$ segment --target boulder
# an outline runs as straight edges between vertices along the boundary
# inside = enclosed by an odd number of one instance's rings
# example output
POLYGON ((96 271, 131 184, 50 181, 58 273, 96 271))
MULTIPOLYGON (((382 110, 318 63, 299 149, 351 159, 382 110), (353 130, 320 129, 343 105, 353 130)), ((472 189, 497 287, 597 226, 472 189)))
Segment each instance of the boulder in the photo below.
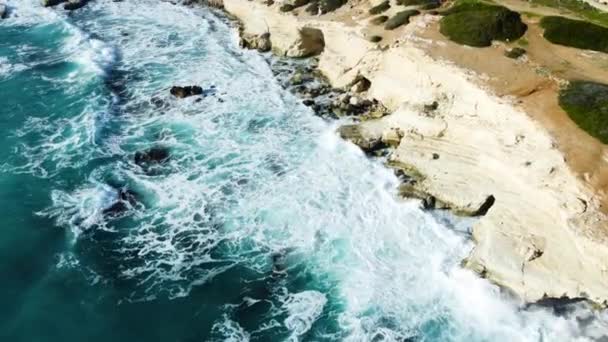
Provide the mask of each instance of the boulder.
POLYGON ((288 48, 285 54, 288 57, 299 58, 309 57, 320 54, 324 50, 325 44, 323 32, 319 29, 308 27, 303 27, 298 30, 299 36, 297 40, 288 48))
POLYGON ((50 7, 55 6, 66 1, 67 0, 42 0, 41 2, 44 7, 50 7))
POLYGON ((84 7, 88 1, 89 0, 69 0, 66 4, 65 2, 64 9, 67 10, 75 10, 84 7))
POLYGON ((170 93, 174 96, 180 98, 185 98, 190 96, 199 95, 203 94, 203 89, 199 86, 187 86, 183 87, 179 86, 174 86, 170 89, 170 93))
POLYGON ((258 50, 260 52, 267 52, 271 50, 272 46, 270 38, 270 32, 266 32, 259 35, 248 34, 244 34, 241 38, 240 43, 241 47, 245 48, 258 50))

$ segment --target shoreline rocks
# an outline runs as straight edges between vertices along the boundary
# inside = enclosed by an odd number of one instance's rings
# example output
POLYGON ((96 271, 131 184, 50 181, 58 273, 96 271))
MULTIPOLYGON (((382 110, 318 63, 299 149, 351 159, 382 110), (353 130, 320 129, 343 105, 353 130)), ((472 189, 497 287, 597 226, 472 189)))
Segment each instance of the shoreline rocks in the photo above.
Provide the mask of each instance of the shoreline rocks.
MULTIPOLYGON (((391 153, 392 158, 411 168, 408 177, 419 179, 413 190, 421 190, 428 195, 441 194, 425 200, 427 206, 441 207, 443 201, 454 208, 470 208, 469 212, 483 216, 473 226, 474 249, 463 264, 471 270, 487 276, 489 280, 512 291, 529 303, 545 297, 581 297, 594 302, 608 304, 607 273, 597 271, 607 269, 608 249, 602 223, 608 222, 598 208, 599 203, 568 167, 563 155, 555 146, 546 130, 518 108, 504 99, 496 97, 460 68, 431 58, 413 44, 397 44, 380 48, 359 33, 365 23, 346 23, 284 13, 255 1, 239 0, 223 0, 226 10, 240 19, 246 33, 270 32, 274 52, 283 56, 299 38, 298 27, 311 27, 319 30, 328 44, 319 54, 319 68, 333 86, 342 89, 353 86, 357 75, 364 75, 371 83, 366 95, 384 104, 393 113, 378 115, 380 119, 361 122, 358 127, 343 128, 339 135, 348 136, 374 153, 382 153, 381 143, 391 141, 391 146, 398 146, 391 153)), ((361 9, 356 6, 345 10, 344 17, 361 9)), ((414 29, 410 26, 397 29, 409 32, 414 29)), ((314 106, 316 101, 312 96, 307 104, 314 106)))
POLYGON ((248 49, 253 49, 263 53, 263 52, 267 52, 271 50, 272 46, 270 38, 270 34, 271 33, 267 32, 259 35, 247 34, 242 34, 240 41, 240 47, 248 49))

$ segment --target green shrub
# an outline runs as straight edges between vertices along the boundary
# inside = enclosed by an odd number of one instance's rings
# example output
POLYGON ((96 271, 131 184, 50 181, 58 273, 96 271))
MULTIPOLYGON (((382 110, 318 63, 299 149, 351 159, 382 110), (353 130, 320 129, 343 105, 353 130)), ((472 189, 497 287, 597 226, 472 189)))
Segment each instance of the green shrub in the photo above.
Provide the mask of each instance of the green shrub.
POLYGON ((584 81, 573 81, 565 88, 560 91, 559 100, 559 104, 568 114, 571 119, 582 129, 605 144, 608 144, 608 85, 599 83, 584 81))
POLYGON ((490 46, 493 40, 507 41, 519 39, 527 31, 527 27, 521 20, 520 14, 501 6, 467 2, 453 7, 443 12, 444 17, 440 22, 440 32, 449 39, 457 43, 477 47, 483 47, 490 46))
POLYGON ((517 59, 525 54, 526 54, 526 50, 522 48, 516 47, 505 52, 505 56, 509 58, 516 59, 517 59))
POLYGON ((289 4, 284 4, 280 6, 279 10, 282 12, 287 12, 292 11, 295 7, 293 5, 289 4))
POLYGON ((530 0, 531 3, 550 7, 557 8, 563 11, 565 9, 573 12, 577 14, 585 19, 596 23, 601 25, 608 26, 608 12, 602 11, 581 0, 530 0))
POLYGON ((370 22, 375 25, 379 25, 384 23, 389 19, 388 16, 384 15, 380 16, 379 16, 372 19, 371 20, 370 22))
POLYGON ((369 10, 369 13, 373 15, 379 14, 387 10, 391 7, 389 1, 387 0, 378 5, 373 7, 369 10))
POLYGON ((403 11, 399 12, 389 19, 385 24, 385 29, 388 30, 392 30, 397 28, 405 24, 408 24, 409 22, 410 17, 420 14, 421 13, 417 10, 405 10, 407 11, 403 11))
POLYGON ((570 19, 562 17, 552 16, 541 19, 541 25, 545 30, 543 36, 549 41, 556 44, 583 49, 593 50, 608 53, 608 28, 593 24, 588 22, 570 19))

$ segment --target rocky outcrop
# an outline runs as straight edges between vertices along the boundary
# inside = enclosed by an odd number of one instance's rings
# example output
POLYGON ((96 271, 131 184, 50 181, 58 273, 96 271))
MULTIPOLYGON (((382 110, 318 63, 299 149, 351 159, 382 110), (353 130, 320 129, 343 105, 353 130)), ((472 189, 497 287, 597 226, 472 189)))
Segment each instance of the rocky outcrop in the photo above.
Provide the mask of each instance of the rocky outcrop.
POLYGON ((266 32, 260 35, 250 34, 242 34, 240 42, 240 46, 244 48, 257 50, 260 52, 267 52, 271 50, 272 46, 270 38, 270 32, 266 32))
POLYGON ((364 135, 362 131, 361 126, 357 125, 343 125, 338 130, 340 137, 353 143, 358 146, 367 154, 372 154, 378 151, 390 147, 380 138, 369 138, 364 135))
POLYGON ((172 95, 178 98, 184 98, 196 95, 200 95, 204 93, 202 87, 198 86, 173 86, 170 90, 171 95, 172 95))
MULTIPOLYGON (((318 55, 325 49, 325 41, 322 30, 306 25, 299 25, 290 18, 282 16, 278 8, 269 7, 264 4, 254 1, 245 3, 240 1, 226 0, 223 3, 226 11, 234 15, 238 18, 242 19, 242 35, 246 40, 257 39, 268 33, 270 42, 266 43, 266 36, 261 40, 263 46, 267 47, 269 43, 273 52, 279 55, 297 58, 309 57, 318 55), (267 15, 271 13, 272 17, 267 15)), ((293 5, 289 4, 287 10, 293 9, 293 5)))
POLYGON ((285 53, 285 56, 289 57, 300 58, 314 56, 320 54, 323 50, 325 46, 325 43, 322 30, 310 27, 303 27, 298 30, 299 36, 297 40, 292 43, 285 53))

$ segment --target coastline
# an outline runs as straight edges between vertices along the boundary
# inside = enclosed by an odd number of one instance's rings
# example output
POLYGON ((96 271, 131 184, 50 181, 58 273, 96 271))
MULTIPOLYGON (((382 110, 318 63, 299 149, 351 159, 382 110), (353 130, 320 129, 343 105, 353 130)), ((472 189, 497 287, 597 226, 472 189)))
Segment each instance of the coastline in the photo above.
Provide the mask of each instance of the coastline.
MULTIPOLYGON (((377 46, 363 37, 362 28, 350 20, 330 21, 317 17, 299 17, 279 12, 276 7, 245 0, 224 0, 221 6, 242 23, 242 33, 255 37, 268 34, 274 53, 291 57, 304 57, 310 52, 309 39, 301 35, 301 28, 314 28, 313 39, 317 47, 320 38, 324 45, 319 56, 319 69, 335 88, 350 87, 360 76, 370 81, 367 97, 381 102, 392 114, 378 119, 361 122, 357 125, 355 141, 364 146, 379 141, 397 146, 390 157, 390 163, 416 179, 401 190, 412 197, 431 197, 435 208, 449 208, 458 213, 475 214, 491 197, 496 200, 472 228, 476 246, 463 265, 495 283, 513 291, 528 303, 547 298, 584 298, 603 306, 608 303, 608 264, 608 228, 602 206, 605 199, 603 194, 575 173, 546 124, 529 113, 528 107, 518 105, 514 99, 499 97, 484 84, 483 76, 449 62, 431 57, 418 46, 415 39, 398 40, 387 46, 377 46), (430 103, 437 103, 436 110, 425 110, 430 103)), ((420 26, 409 25, 399 34, 411 37, 420 26)), ((424 16, 419 21, 431 19, 424 16)))

